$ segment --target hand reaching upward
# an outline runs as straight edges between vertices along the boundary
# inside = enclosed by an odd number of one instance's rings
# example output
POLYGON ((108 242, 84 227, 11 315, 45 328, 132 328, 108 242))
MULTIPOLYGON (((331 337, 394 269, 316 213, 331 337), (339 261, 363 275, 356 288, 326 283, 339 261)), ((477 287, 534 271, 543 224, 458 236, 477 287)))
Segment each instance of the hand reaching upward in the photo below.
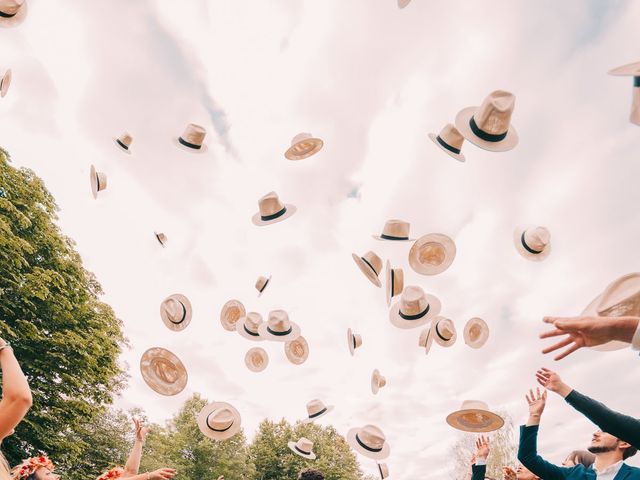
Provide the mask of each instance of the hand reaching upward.
POLYGON ((563 382, 558 374, 549 369, 543 367, 536 372, 536 378, 539 384, 548 390, 556 393, 565 398, 573 389, 563 382))
POLYGON ((490 439, 482 435, 476 439, 476 454, 475 454, 478 459, 487 459, 490 449, 490 439))
POLYGON ((529 407, 529 419, 527 422, 527 426, 538 425, 540 421, 540 418, 544 410, 546 402, 547 394, 546 390, 541 394, 539 388, 536 388, 536 391, 530 390, 526 397, 527 402, 529 407))

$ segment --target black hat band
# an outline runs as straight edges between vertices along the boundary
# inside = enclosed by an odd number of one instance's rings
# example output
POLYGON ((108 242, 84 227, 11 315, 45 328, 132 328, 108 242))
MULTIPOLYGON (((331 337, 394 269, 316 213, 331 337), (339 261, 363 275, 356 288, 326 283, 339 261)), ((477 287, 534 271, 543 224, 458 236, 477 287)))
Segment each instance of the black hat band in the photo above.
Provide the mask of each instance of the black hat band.
POLYGON ((271 334, 277 336, 285 336, 291 333, 292 331, 292 327, 289 327, 289 329, 285 331, 279 332, 274 331, 269 328, 271 327, 267 327, 267 331, 271 334))
POLYGON ((170 322, 174 324, 179 324, 183 322, 185 320, 186 316, 186 308, 184 304, 180 301, 178 299, 178 301, 182 307, 183 312, 182 316, 180 320, 176 322, 169 318, 170 322))
POLYGON ((324 408, 318 412, 313 414, 309 415, 309 418, 315 418, 321 415, 327 411, 327 409, 326 407, 324 408))
POLYGON ((259 333, 256 333, 251 331, 246 328, 246 325, 243 324, 243 328, 246 333, 252 336, 260 337, 259 333))
POLYGON ((368 265, 371 270, 376 274, 377 277, 378 273, 374 267, 363 257, 360 257, 362 261, 364 261, 366 265, 368 265))
POLYGON ((208 428, 213 431, 221 433, 226 431, 230 429, 233 425, 234 422, 232 421, 230 425, 227 427, 223 429, 217 429, 212 427, 209 423, 209 418, 213 412, 212 412, 207 416, 206 423, 208 428))
POLYGON ((376 453, 382 451, 382 448, 373 448, 368 446, 361 441, 357 433, 355 436, 355 439, 360 446, 366 450, 372 452, 376 453))
POLYGON ((116 139, 116 141, 123 149, 127 150, 130 148, 122 142, 121 143, 120 139, 116 139))
POLYGON ((5 18, 12 18, 16 16, 17 14, 17 12, 13 14, 9 14, 5 12, 0 11, 0 17, 5 18))
POLYGON ((310 455, 311 453, 312 452, 305 451, 301 449, 296 445, 294 447, 296 451, 305 455, 310 455))
POLYGON ((443 337, 439 331, 438 327, 438 323, 436 323, 435 328, 436 333, 440 339, 446 342, 451 340, 451 336, 450 338, 447 338, 443 337))
POLYGON ((270 280, 271 279, 267 279, 263 286, 259 289, 259 292, 262 293, 264 289, 265 289, 268 284, 270 280))
POLYGON ((390 240, 408 240, 408 238, 409 237, 405 236, 400 237, 398 236, 387 235, 383 233, 379 236, 383 239, 390 240))
POLYGON ((263 221, 267 221, 272 220, 281 216, 287 211, 286 207, 283 207, 281 210, 271 215, 261 216, 261 220, 263 221))
POLYGON ((189 148, 198 150, 201 149, 202 145, 199 145, 191 143, 185 140, 181 137, 178 138, 179 143, 189 148))
POLYGON ((499 142, 503 140, 507 137, 508 130, 503 133, 499 134, 493 134, 486 132, 478 127, 475 121, 473 115, 469 121, 469 125, 472 131, 475 135, 483 140, 490 142, 499 142))
POLYGON ((448 150, 456 154, 460 154, 461 150, 452 146, 447 143, 438 135, 436 139, 441 146, 447 150, 448 150))
POLYGON ((427 306, 422 312, 414 315, 408 315, 399 310, 399 314, 403 319, 408 320, 415 320, 419 319, 423 317, 427 314, 430 309, 430 305, 428 303, 427 306))
POLYGON ((636 87, 640 87, 640 76, 634 76, 634 81, 633 86, 636 87))
POLYGON ((523 232, 521 236, 521 242, 526 251, 527 251, 532 254, 536 255, 542 253, 542 251, 537 251, 532 249, 526 244, 525 237, 525 232, 523 232))

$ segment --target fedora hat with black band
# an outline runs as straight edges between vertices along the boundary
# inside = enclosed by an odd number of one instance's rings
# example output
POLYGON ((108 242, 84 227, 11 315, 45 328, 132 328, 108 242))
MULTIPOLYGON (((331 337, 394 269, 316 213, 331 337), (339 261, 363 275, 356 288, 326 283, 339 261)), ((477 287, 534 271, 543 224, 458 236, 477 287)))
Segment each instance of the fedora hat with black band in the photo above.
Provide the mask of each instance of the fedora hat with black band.
POLYGON ((181 294, 172 294, 163 300, 160 306, 160 316, 165 325, 172 331, 182 331, 189 325, 192 317, 192 307, 190 302, 187 297, 181 294))
POLYGON ((443 151, 453 158, 461 162, 465 162, 466 158, 461 152, 462 146, 464 142, 464 137, 453 124, 449 123, 443 127, 438 135, 431 133, 428 134, 429 138, 443 151))
POLYGON ((418 342, 418 346, 419 346, 425 349, 425 355, 428 354, 432 346, 434 337, 433 326, 433 321, 428 327, 421 331, 418 342))
POLYGON ((230 438, 239 432, 241 428, 241 417, 237 409, 227 402, 213 402, 202 408, 197 417, 197 423, 200 430, 206 437, 216 441, 221 441, 230 438))
POLYGON ((0 27, 14 27, 23 22, 27 14, 27 4, 26 0, 0 0, 0 27))
POLYGON ((144 352, 140 361, 140 368, 142 376, 147 385, 159 394, 167 396, 172 396, 181 392, 186 386, 188 379, 188 374, 183 364, 176 355, 166 349, 159 347, 153 347, 144 352))
POLYGON ((252 216, 252 223, 257 226, 265 226, 280 222, 290 217, 296 213, 297 209, 295 205, 291 204, 285 204, 281 201, 276 192, 271 191, 258 200, 259 211, 252 216))
POLYGON ((385 479, 389 477, 389 471, 388 467, 386 463, 377 463, 378 468, 380 476, 381 479, 385 479))
POLYGON ((439 314, 441 308, 441 304, 439 299, 433 295, 427 294, 420 286, 406 286, 399 300, 391 308, 389 312, 389 318, 392 324, 397 327, 403 329, 410 329, 418 327, 428 323, 431 319, 439 314))
POLYGON ((304 423, 310 423, 327 414, 334 409, 334 405, 325 405, 321 400, 317 399, 313 399, 307 403, 306 407, 308 415, 308 417, 301 421, 304 423))
POLYGON ((154 232, 155 237, 162 247, 165 247, 168 239, 166 235, 167 234, 165 234, 161 232, 154 232))
POLYGON ((12 78, 12 73, 11 69, 8 69, 5 73, 0 79, 0 98, 1 98, 5 97, 8 91, 12 78))
POLYGON ((628 64, 613 69, 608 72, 610 75, 623 76, 633 76, 632 102, 630 117, 630 122, 640 126, 640 62, 636 62, 628 64))
POLYGON ((382 233, 379 235, 373 235, 373 239, 384 241, 392 241, 399 242, 412 241, 416 239, 410 238, 409 239, 410 223, 399 219, 392 219, 385 222, 382 233))
POLYGON ((268 277, 264 276, 259 276, 255 284, 256 291, 257 289, 258 291, 258 296, 261 296, 264 291, 271 280, 271 276, 268 277))
POLYGON ((105 173, 96 171, 95 166, 91 165, 90 170, 90 178, 92 194, 95 200, 97 197, 97 193, 107 188, 107 177, 105 173))
POLYGON ((376 460, 381 460, 387 458, 390 453, 390 447, 382 430, 377 426, 369 424, 363 427, 350 429, 346 435, 346 439, 349 445, 357 452, 366 457, 376 460))
POLYGON ((282 342, 288 342, 294 340, 300 336, 301 332, 300 327, 289 319, 288 313, 284 310, 278 309, 269 312, 267 322, 264 322, 259 326, 258 331, 261 336, 267 340, 282 342))
POLYGON ((353 333, 351 328, 347 328, 347 339, 349 351, 352 357, 356 349, 362 345, 362 339, 361 335, 353 333))
POLYGON ((263 321, 262 315, 256 312, 247 312, 247 314, 239 319, 235 324, 236 330, 243 338, 253 341, 260 341, 265 340, 260 335, 258 330, 263 321))
POLYGON ((504 424, 504 420, 498 415, 489 410, 487 403, 475 400, 464 400, 460 409, 448 415, 446 420, 449 425, 459 430, 469 432, 489 432, 500 429, 504 424))
POLYGON ((203 143, 206 136, 206 131, 204 127, 190 122, 185 128, 181 136, 174 138, 174 144, 180 148, 180 149, 194 153, 203 153, 207 151, 207 145, 203 143))
POLYGON ((401 294, 404 288, 404 273, 402 268, 392 268, 391 264, 388 259, 386 262, 386 286, 385 284, 387 306, 389 306, 392 299, 394 297, 401 294))
POLYGON ((122 151, 127 154, 131 154, 130 147, 133 141, 133 137, 128 133, 126 132, 114 139, 116 146, 122 151))
POLYGON ((302 436, 297 442, 289 441, 288 446, 291 451, 297 455, 310 460, 316 459, 316 454, 312 451, 313 447, 313 442, 308 439, 302 436))
POLYGON ((537 261, 541 261, 547 258, 551 252, 550 233, 547 228, 539 226, 523 226, 515 229, 513 236, 514 244, 519 254, 528 260, 537 261))
POLYGON ((284 155, 289 160, 300 160, 305 159, 313 155, 322 149, 323 145, 323 141, 319 138, 315 138, 309 133, 299 133, 292 139, 290 147, 286 151, 284 155))
POLYGON ((377 287, 381 287, 381 282, 379 276, 383 265, 382 260, 374 251, 369 251, 362 257, 352 252, 352 258, 358 266, 363 274, 377 287))
POLYGON ((437 316, 432 321, 432 325, 434 336, 434 340, 441 346, 446 347, 450 347, 456 342, 457 336, 455 325, 452 320, 441 316, 437 316))

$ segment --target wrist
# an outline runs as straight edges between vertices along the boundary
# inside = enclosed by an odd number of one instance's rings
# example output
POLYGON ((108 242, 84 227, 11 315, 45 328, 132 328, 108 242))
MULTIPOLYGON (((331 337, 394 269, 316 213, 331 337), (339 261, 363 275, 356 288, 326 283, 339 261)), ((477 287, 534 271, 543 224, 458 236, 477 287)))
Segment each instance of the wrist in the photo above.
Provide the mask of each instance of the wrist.
POLYGON ((611 332, 612 339, 628 343, 631 343, 638 327, 640 317, 619 317, 614 320, 611 332))
POLYGON ((563 398, 565 398, 570 394, 573 389, 565 383, 561 383, 561 385, 554 391, 563 398))

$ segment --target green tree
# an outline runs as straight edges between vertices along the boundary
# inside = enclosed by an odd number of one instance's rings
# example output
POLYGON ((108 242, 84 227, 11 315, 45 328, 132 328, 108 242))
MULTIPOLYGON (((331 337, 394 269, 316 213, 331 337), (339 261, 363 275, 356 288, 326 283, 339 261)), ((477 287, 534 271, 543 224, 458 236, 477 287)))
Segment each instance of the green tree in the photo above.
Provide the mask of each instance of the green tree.
POLYGON ((57 218, 55 200, 34 172, 25 168, 13 168, 6 151, 0 149, 0 335, 11 343, 31 386, 34 401, 33 406, 14 434, 4 441, 3 450, 10 463, 14 464, 26 457, 44 452, 50 455, 63 471, 74 472, 77 461, 93 446, 77 440, 78 432, 100 417, 116 392, 123 388, 127 377, 117 363, 117 358, 126 341, 122 332, 122 324, 109 306, 99 300, 103 290, 93 274, 85 270, 72 240, 62 234, 55 222, 57 218))

